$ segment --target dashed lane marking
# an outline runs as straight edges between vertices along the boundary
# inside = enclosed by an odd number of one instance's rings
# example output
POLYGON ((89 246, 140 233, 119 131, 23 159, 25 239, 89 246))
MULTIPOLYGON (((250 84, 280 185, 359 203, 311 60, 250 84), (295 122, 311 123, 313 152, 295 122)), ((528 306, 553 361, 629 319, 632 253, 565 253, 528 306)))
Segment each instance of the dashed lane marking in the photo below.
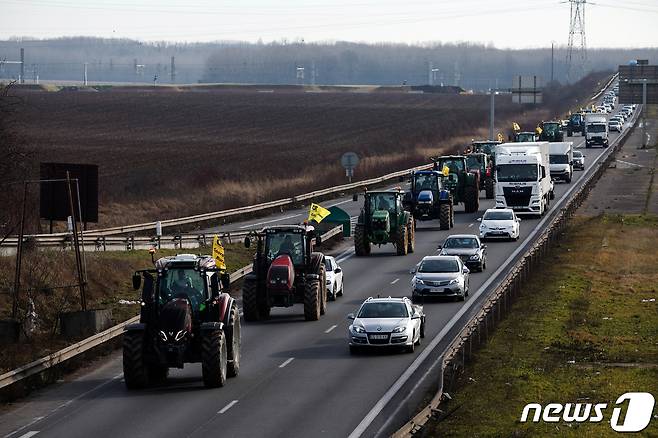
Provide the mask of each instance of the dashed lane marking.
POLYGON ((283 368, 292 362, 294 359, 295 358, 291 357, 277 367, 282 368, 283 368))
POLYGON ((327 334, 329 333, 335 329, 336 327, 337 329, 337 325, 333 325, 323 332, 327 334))
POLYGON ((389 284, 393 285, 397 283, 397 282, 401 279, 397 278, 394 280, 389 284))
POLYGON ((20 436, 19 438, 29 438, 34 436, 38 434, 41 431, 30 431, 20 436))
POLYGON ((238 403, 238 400, 233 400, 225 406, 220 410, 219 409, 218 414, 223 414, 236 404, 238 403))

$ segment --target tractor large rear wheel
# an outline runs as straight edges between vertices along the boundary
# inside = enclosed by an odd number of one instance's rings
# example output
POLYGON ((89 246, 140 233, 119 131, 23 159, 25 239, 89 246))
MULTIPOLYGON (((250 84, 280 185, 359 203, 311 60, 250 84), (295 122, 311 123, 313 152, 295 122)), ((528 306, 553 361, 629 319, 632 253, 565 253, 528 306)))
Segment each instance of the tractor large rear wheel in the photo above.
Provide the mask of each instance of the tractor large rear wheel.
POLYGON ((323 315, 326 313, 327 303, 326 274, 325 267, 323 263, 320 268, 319 276, 320 282, 320 314, 323 315))
POLYGON ((260 319, 258 302, 257 291, 257 282, 252 279, 246 279, 243 283, 242 292, 243 304, 243 308, 245 321, 257 321, 260 319))
POLYGON ((464 189, 464 199, 465 209, 466 213, 471 213, 479 211, 479 199, 478 190, 474 186, 469 186, 464 189))
POLYGON ((209 388, 221 387, 225 385, 227 374, 227 347, 224 332, 220 329, 204 331, 202 335, 202 349, 201 353, 202 359, 202 370, 204 385, 209 388))
POLYGON ((451 215, 453 210, 451 203, 445 203, 440 205, 440 215, 439 213, 440 229, 443 230, 447 230, 451 228, 451 215))
POLYGON ((240 361, 241 339, 241 328, 239 310, 236 302, 234 301, 231 306, 230 313, 230 318, 225 330, 227 345, 227 377, 235 377, 239 375, 240 361))
POLYGON ((397 251, 397 255, 407 255, 408 251, 408 228, 405 223, 401 223, 398 227, 395 244, 397 251))
POLYGON ((366 234, 364 226, 357 224, 355 227, 354 237, 355 251, 356 256, 366 256, 370 255, 371 245, 366 234))
POLYGON ((321 292, 320 279, 316 280, 311 280, 307 283, 304 295, 304 312, 305 320, 310 321, 317 321, 320 317, 320 296, 321 292))
POLYGON ((125 385, 129 389, 138 389, 146 387, 149 383, 149 370, 144 360, 144 332, 138 330, 134 331, 128 331, 123 334, 123 369, 125 385))
POLYGON ((489 199, 493 199, 495 195, 495 191, 494 180, 491 178, 487 178, 485 181, 485 188, 486 198, 489 199))
POLYGON ((408 233, 408 252, 412 254, 415 250, 415 221, 413 217, 410 217, 410 219, 408 225, 409 232, 408 233))

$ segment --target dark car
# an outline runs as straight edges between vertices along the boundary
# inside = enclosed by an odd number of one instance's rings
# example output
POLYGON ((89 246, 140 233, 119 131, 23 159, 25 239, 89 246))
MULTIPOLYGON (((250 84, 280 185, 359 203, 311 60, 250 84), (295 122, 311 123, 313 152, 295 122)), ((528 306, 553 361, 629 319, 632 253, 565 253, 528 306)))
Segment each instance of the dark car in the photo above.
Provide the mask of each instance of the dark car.
POLYGON ((439 255, 451 255, 458 256, 467 267, 474 270, 481 271, 486 270, 486 245, 482 244, 478 236, 469 234, 462 234, 458 235, 450 235, 439 248, 439 255))

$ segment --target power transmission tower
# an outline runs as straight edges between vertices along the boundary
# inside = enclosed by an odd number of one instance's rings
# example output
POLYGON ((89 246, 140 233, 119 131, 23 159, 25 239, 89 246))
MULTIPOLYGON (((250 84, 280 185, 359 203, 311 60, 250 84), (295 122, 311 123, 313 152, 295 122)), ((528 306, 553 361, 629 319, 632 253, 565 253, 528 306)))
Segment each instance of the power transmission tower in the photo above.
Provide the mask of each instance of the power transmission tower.
POLYGON ((587 60, 585 27, 585 5, 588 0, 568 0, 570 4, 570 26, 568 44, 567 58, 566 62, 567 66, 567 82, 573 82, 583 77, 585 73, 587 60), (575 39, 580 41, 574 41, 575 39))

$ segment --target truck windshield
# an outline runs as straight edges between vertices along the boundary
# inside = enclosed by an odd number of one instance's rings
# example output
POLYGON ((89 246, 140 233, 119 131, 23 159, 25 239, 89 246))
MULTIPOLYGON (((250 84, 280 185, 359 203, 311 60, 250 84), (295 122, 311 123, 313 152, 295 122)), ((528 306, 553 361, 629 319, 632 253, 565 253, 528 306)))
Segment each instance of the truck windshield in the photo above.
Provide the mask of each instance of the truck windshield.
POLYGON ((536 164, 506 164, 502 165, 496 166, 496 177, 499 182, 521 182, 538 181, 538 169, 536 164))
POLYGON ((549 159, 550 164, 568 164, 568 156, 566 155, 551 155, 550 154, 549 159))
POLYGON ((589 132, 598 133, 605 132, 606 130, 606 126, 603 124, 590 124, 592 125, 588 125, 587 130, 589 132))

